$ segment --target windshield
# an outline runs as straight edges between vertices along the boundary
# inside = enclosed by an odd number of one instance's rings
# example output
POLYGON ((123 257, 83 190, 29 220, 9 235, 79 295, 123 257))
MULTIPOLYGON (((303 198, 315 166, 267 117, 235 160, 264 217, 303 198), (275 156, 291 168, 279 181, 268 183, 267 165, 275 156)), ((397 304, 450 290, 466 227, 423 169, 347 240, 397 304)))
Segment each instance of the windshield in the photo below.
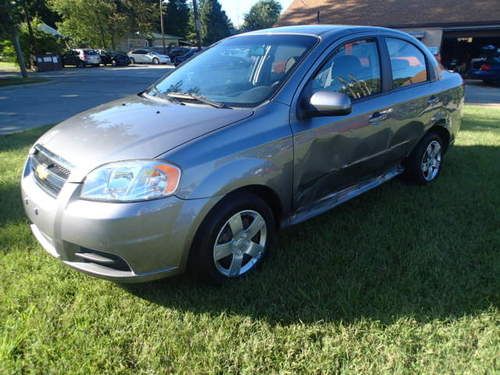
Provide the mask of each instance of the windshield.
POLYGON ((317 41, 316 37, 299 35, 251 35, 227 39, 200 54, 173 72, 158 83, 149 91, 147 95, 168 97, 172 94, 189 94, 204 98, 216 103, 232 106, 251 107, 259 104, 269 98, 274 93, 305 54, 317 41))

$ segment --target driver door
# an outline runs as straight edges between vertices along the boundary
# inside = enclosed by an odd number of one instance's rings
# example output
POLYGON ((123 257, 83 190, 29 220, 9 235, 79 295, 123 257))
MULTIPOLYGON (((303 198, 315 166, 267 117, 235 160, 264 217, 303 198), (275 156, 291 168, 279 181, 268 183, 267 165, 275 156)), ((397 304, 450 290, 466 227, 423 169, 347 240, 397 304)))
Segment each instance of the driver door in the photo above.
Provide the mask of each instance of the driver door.
POLYGON ((352 111, 349 115, 329 116, 321 116, 298 118, 292 122, 295 158, 294 167, 294 196, 295 210, 304 209, 316 202, 327 197, 333 193, 353 185, 379 173, 387 167, 387 150, 391 133, 389 124, 391 109, 387 105, 382 94, 382 74, 379 44, 376 38, 364 38, 342 43, 328 56, 306 85, 299 99, 302 103, 307 102, 312 94, 321 90, 340 92, 348 95, 352 102, 352 111))

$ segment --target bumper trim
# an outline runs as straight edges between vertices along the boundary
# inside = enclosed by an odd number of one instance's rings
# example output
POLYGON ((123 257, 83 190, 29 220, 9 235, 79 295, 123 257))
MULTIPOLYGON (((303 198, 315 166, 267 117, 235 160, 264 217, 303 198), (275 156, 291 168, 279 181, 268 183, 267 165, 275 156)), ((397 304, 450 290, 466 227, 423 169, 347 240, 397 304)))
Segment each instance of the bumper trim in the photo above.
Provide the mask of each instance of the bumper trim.
POLYGON ((50 239, 43 234, 38 228, 35 224, 31 224, 30 227, 33 234, 42 246, 46 252, 47 252, 52 256, 56 258, 60 258, 60 254, 58 254, 55 248, 50 239))

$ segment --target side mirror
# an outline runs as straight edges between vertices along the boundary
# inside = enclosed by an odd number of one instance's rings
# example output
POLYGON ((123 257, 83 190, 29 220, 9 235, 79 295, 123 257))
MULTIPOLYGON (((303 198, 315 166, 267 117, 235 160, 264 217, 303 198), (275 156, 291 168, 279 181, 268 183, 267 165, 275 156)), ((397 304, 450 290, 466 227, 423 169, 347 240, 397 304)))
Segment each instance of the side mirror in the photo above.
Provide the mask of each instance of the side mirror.
POLYGON ((352 112, 352 105, 350 97, 343 93, 322 90, 314 93, 309 99, 307 109, 307 114, 312 117, 317 116, 335 116, 346 115, 352 112))

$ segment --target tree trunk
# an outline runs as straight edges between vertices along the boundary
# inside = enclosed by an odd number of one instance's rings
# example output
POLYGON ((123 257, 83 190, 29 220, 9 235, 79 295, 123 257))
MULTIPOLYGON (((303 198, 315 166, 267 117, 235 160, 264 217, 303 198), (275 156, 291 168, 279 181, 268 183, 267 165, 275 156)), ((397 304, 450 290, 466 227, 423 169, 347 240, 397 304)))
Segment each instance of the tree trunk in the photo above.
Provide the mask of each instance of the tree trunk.
POLYGON ((24 58, 19 39, 19 35, 17 29, 13 29, 13 42, 17 57, 18 64, 20 68, 21 74, 23 78, 27 78, 28 74, 26 68, 24 58))

